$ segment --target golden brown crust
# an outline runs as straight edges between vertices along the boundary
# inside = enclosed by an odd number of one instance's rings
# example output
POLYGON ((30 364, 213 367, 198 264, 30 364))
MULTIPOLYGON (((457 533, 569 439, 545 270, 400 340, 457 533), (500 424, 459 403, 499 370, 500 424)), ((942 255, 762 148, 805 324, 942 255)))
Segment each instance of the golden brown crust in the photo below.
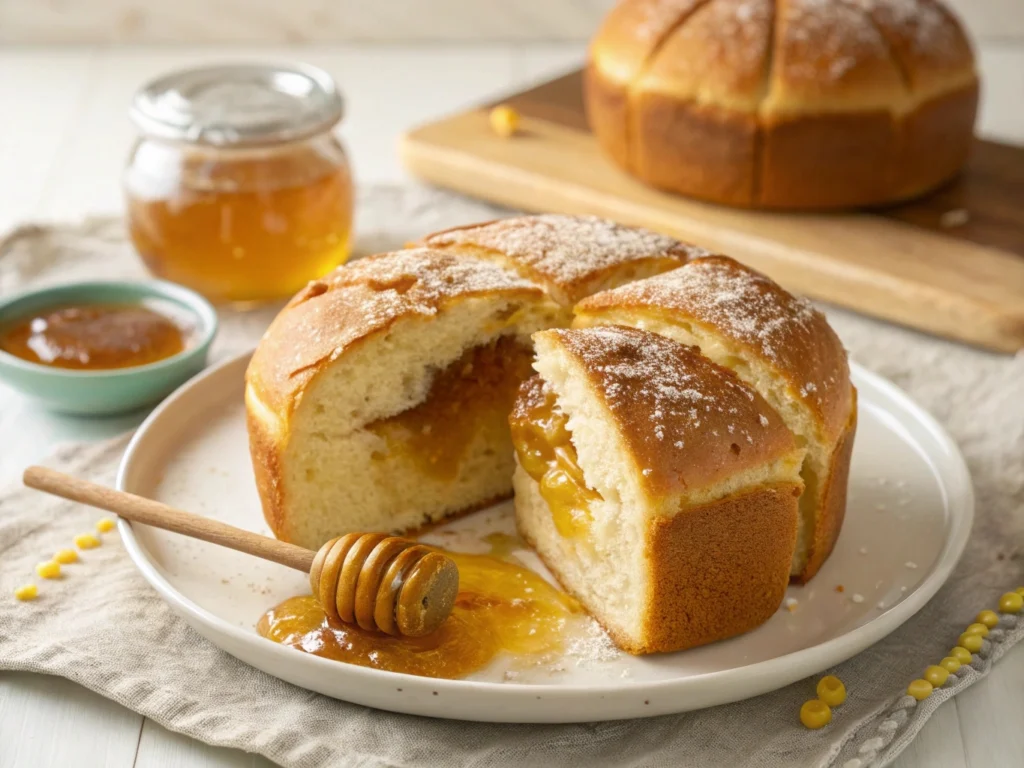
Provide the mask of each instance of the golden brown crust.
POLYGON ((825 209, 883 204, 922 194, 950 178, 963 164, 972 138, 977 86, 973 55, 962 28, 951 13, 934 0, 838 0, 829 4, 808 0, 710 0, 695 9, 666 3, 665 15, 676 15, 676 22, 642 34, 636 18, 655 4, 626 1, 633 10, 611 13, 591 46, 585 100, 591 127, 599 143, 616 163, 646 182, 664 189, 724 204, 770 208, 825 209))
POLYGON ((621 167, 627 169, 631 168, 628 152, 628 90, 626 86, 607 77, 589 61, 585 68, 583 77, 584 103, 589 124, 595 137, 605 153, 621 167))
POLYGON ((431 317, 448 305, 471 297, 501 294, 526 298, 543 296, 542 288, 491 262, 460 259, 448 254, 421 248, 368 257, 338 269, 299 292, 277 316, 261 340, 247 369, 246 381, 263 405, 282 418, 291 412, 306 387, 324 367, 354 345, 385 331, 402 318, 431 317))
POLYGON ((286 516, 284 502, 283 475, 281 463, 282 447, 277 436, 272 430, 265 419, 257 415, 258 404, 251 403, 252 394, 248 387, 245 394, 246 404, 246 413, 250 455, 255 477, 255 481, 265 520, 273 533, 279 540, 292 541, 286 530, 286 516))
POLYGON ((845 350, 824 316, 805 300, 794 297, 772 280, 728 257, 715 256, 693 261, 676 270, 594 295, 581 302, 575 309, 578 319, 599 318, 603 312, 628 311, 646 314, 671 323, 696 325, 717 336, 723 336, 750 356, 769 367, 789 384, 790 396, 803 402, 822 428, 822 437, 830 443, 838 439, 846 426, 851 410, 852 389, 849 383, 849 366, 845 350))
MULTIPOLYGON (((679 651, 746 633, 768 620, 781 605, 788 584, 792 549, 795 544, 800 485, 782 483, 765 486, 681 512, 670 518, 654 518, 648 523, 645 542, 649 593, 639 639, 623 634, 594 616, 617 646, 632 655, 679 651)), ((517 530, 565 592, 573 592, 561 573, 560 564, 544 557, 530 531, 524 528, 517 514, 517 530)))
POLYGON ((799 484, 777 484, 683 511, 670 518, 657 518, 649 521, 647 535, 647 559, 651 586, 640 646, 626 649, 633 653, 667 652, 698 646, 744 633, 764 623, 780 606, 788 584, 792 553, 795 546, 799 484))
POLYGON ((849 472, 857 424, 856 390, 853 390, 852 405, 848 423, 830 459, 830 473, 823 485, 820 504, 816 516, 806 563, 800 573, 792 577, 795 583, 804 584, 814 577, 831 553, 838 538, 845 515, 846 507, 849 472))
POLYGON ((649 497, 656 499, 702 490, 740 473, 775 461, 797 449, 794 439, 777 414, 756 392, 738 379, 734 373, 711 362, 695 349, 649 332, 618 326, 606 326, 579 330, 557 329, 535 333, 535 341, 559 345, 586 377, 593 395, 604 403, 628 452, 621 460, 633 463, 635 473, 649 497))
POLYGON ((899 128, 888 111, 876 110, 849 113, 797 114, 766 118, 762 131, 757 204, 769 208, 833 208, 858 206, 886 200, 895 192, 899 128))
POLYGON ((927 101, 905 118, 902 127, 898 156, 900 172, 896 196, 902 199, 914 197, 940 185, 957 175, 967 159, 973 142, 973 125, 979 99, 979 88, 976 80, 955 91, 939 95, 927 101))
POLYGON ((633 99, 631 113, 632 135, 641 139, 632 143, 629 170, 651 185, 690 196, 703 197, 732 205, 746 207, 754 204, 756 177, 755 173, 759 127, 754 116, 710 105, 702 106, 658 93, 638 93, 633 99))
POLYGON ((444 230, 427 236, 422 244, 446 253, 493 261, 518 272, 528 279, 545 286, 554 299, 565 306, 569 306, 590 293, 673 268, 690 259, 705 255, 706 251, 643 228, 629 227, 599 217, 545 214, 502 219, 444 230))

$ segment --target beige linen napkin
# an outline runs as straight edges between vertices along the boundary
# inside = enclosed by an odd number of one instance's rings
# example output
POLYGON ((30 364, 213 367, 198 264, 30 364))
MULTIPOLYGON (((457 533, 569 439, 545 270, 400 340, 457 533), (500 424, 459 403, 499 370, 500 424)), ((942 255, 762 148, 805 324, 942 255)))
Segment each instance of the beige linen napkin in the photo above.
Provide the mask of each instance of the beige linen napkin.
MULTIPOLYGON (((0 669, 28 670, 67 677, 171 728, 204 741, 260 753, 286 766, 576 766, 780 766, 874 766, 887 764, 907 745, 938 705, 990 672, 993 663, 1024 635, 1024 618, 1005 616, 972 664, 920 705, 903 693, 908 683, 945 654, 980 608, 994 607, 1000 594, 1024 583, 1024 357, 995 356, 833 309, 829 317, 857 361, 895 381, 947 426, 968 458, 978 494, 974 531, 956 575, 922 611, 886 639, 832 671, 844 679, 851 696, 826 729, 810 733, 797 722, 798 709, 813 691, 813 679, 743 702, 692 713, 641 720, 573 725, 502 725, 453 722, 387 713, 341 702, 290 685, 251 668, 213 647, 177 618, 134 569, 115 534, 109 534, 58 582, 43 582, 39 599, 26 604, 12 599, 11 590, 32 577, 35 563, 93 525, 98 512, 14 487, 0 493, 0 669)), ((143 276, 115 221, 95 221, 81 225, 25 229, 0 247, 0 295, 28 285, 99 276, 143 276)), ((490 218, 502 213, 483 205, 427 189, 365 189, 359 200, 359 240, 362 252, 389 248, 439 227, 490 218)), ((55 452, 49 463, 71 473, 111 484, 125 439, 98 445, 69 445, 55 452)), ((268 313, 224 316, 218 357, 252 346, 268 320, 268 313)))

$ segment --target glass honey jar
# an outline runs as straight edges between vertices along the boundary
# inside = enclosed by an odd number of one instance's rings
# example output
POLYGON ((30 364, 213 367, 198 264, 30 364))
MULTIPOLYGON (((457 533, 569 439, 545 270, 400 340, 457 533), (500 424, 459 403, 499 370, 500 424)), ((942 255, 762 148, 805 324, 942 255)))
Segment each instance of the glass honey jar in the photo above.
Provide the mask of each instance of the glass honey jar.
POLYGON ((124 176, 128 226, 133 244, 150 271, 162 278, 191 287, 215 302, 261 302, 290 297, 309 281, 329 272, 348 258, 351 241, 353 186, 345 150, 333 131, 343 115, 342 99, 333 81, 324 71, 305 65, 231 65, 176 72, 146 84, 136 95, 130 113, 142 134, 131 153, 124 176))

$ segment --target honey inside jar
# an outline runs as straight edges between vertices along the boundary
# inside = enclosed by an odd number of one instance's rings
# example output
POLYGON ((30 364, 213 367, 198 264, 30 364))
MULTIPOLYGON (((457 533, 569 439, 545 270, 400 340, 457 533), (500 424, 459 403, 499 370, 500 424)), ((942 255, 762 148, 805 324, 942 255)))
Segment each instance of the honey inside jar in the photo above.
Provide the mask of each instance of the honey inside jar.
POLYGON ((174 320, 155 310, 140 304, 97 305, 63 306, 39 312, 0 330, 0 349, 25 361, 54 367, 79 370, 106 370, 146 365, 172 356, 186 349, 189 334, 174 320))
POLYGON ((537 376, 527 383, 527 390, 510 417, 512 439, 520 465, 539 484, 539 491, 551 510, 555 526, 560 535, 566 538, 582 538, 588 533, 592 518, 589 504, 602 498, 599 493, 587 486, 567 426, 567 418, 556 406, 555 394, 537 376))
POLYGON ((437 678, 461 678, 481 669, 503 653, 522 658, 538 658, 561 650, 571 621, 586 619, 580 603, 533 572, 517 564, 490 556, 447 552, 459 568, 459 592, 451 614, 436 632, 421 638, 395 637, 365 630, 357 626, 330 621, 312 595, 291 598, 265 613, 256 627, 260 635, 271 640, 322 657, 373 668, 437 678))
POLYGON ((134 246, 153 275, 191 287, 214 301, 241 302, 272 300, 292 295, 310 280, 321 277, 345 261, 351 249, 352 184, 340 145, 329 137, 322 141, 259 150, 213 151, 150 142, 139 145, 125 178, 129 228, 134 246))
MULTIPOLYGON (((400 452, 407 454, 423 472, 441 480, 451 480, 456 477, 461 462, 474 437, 482 430, 508 434, 507 414, 512 406, 518 385, 531 374, 532 350, 514 338, 505 336, 492 343, 467 350, 460 358, 435 376, 427 397, 422 404, 396 415, 370 424, 367 428, 384 438, 391 453, 400 452)), ((495 437, 490 442, 507 442, 508 438, 495 437)))

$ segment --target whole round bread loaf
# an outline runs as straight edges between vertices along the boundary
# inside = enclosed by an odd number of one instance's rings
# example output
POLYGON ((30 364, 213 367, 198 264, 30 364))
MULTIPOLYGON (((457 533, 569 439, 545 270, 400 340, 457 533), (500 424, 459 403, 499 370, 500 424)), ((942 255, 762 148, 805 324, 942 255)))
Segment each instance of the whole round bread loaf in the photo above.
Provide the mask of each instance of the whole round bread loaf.
POLYGON ((816 209, 877 205, 919 196, 953 177, 964 164, 970 148, 978 96, 978 81, 971 47, 957 18, 937 0, 620 0, 591 43, 584 93, 590 125, 601 147, 620 167, 656 187, 719 203, 746 207, 816 209))

